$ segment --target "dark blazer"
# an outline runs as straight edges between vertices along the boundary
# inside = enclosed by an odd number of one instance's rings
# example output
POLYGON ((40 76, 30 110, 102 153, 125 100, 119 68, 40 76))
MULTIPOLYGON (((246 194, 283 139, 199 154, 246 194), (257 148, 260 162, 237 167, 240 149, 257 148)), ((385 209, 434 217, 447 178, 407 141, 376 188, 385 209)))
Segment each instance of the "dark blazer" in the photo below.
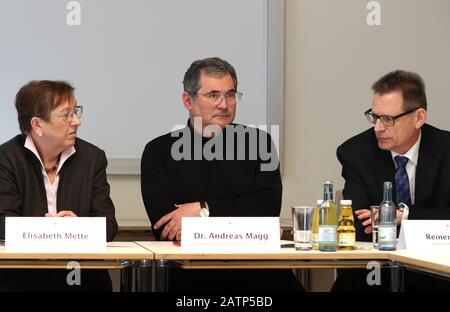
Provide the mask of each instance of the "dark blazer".
MULTIPOLYGON (((345 186, 343 192, 344 198, 353 200, 353 210, 366 209, 371 205, 377 205, 381 203, 383 194, 383 181, 392 181, 395 191, 395 167, 390 151, 379 150, 373 127, 349 139, 337 148, 337 156, 342 166, 342 175, 345 180, 345 186)), ((408 219, 450 219, 450 133, 425 124, 421 130, 421 140, 415 180, 415 204, 410 207, 408 219)), ((370 241, 372 236, 363 232, 362 221, 356 218, 357 240, 370 241)), ((396 203, 396 195, 393 191, 393 199, 396 203)))
MULTIPOLYGON (((107 221, 107 240, 111 241, 117 232, 118 226, 115 217, 115 209, 109 194, 110 190, 106 177, 107 160, 104 152, 92 144, 77 138, 75 143, 76 153, 67 159, 60 170, 57 198, 57 210, 71 210, 79 217, 98 216, 105 216, 107 221)), ((42 173, 41 164, 37 158, 31 151, 24 147, 26 135, 19 135, 0 146, 0 238, 4 239, 5 221, 5 216, 44 216, 48 209, 46 194, 42 173)))
MULTIPOLYGON (((118 226, 115 217, 115 209, 109 194, 110 189, 106 179, 107 160, 103 151, 89 143, 77 138, 75 144, 76 152, 65 161, 59 173, 59 180, 57 198, 57 210, 71 210, 79 217, 100 216, 106 217, 107 227, 106 232, 107 240, 111 241, 117 232, 118 226)), ((32 152, 24 147, 26 135, 19 135, 0 146, 0 239, 5 237, 5 216, 44 216, 48 209, 46 194, 40 162, 32 152)), ((111 280, 107 270, 81 270, 81 285, 69 286, 66 281, 68 271, 63 269, 44 270, 40 269, 15 269, 11 270, 0 270, 0 292, 9 291, 68 291, 73 292, 108 291, 112 290, 111 280)))

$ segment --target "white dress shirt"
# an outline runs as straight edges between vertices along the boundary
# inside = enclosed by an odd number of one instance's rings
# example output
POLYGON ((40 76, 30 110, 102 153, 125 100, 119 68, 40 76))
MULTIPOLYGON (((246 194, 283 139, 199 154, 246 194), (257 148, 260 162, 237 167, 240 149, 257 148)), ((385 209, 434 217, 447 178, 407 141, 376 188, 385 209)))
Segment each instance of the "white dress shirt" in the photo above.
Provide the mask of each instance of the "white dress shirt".
POLYGON ((28 134, 25 142, 24 147, 28 149, 36 155, 41 164, 41 168, 43 176, 46 193, 48 208, 48 213, 56 215, 57 213, 57 194, 59 179, 59 173, 60 169, 66 160, 72 155, 76 152, 74 146, 67 149, 61 153, 60 159, 56 173, 55 180, 51 183, 39 154, 37 150, 31 135, 28 134))

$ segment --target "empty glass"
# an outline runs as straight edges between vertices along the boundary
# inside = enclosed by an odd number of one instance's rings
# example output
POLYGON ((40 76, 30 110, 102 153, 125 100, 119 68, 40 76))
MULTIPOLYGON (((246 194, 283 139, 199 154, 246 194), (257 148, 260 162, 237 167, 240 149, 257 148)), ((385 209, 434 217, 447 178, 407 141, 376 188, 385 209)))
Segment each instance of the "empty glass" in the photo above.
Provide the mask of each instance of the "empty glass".
POLYGON ((312 224, 312 219, 314 210, 314 206, 293 206, 292 209, 293 229, 294 235, 294 242, 296 250, 312 250, 311 230, 312 224))
POLYGON ((370 206, 371 215, 372 229, 372 237, 373 247, 376 249, 378 249, 378 234, 379 218, 378 214, 379 206, 370 206))

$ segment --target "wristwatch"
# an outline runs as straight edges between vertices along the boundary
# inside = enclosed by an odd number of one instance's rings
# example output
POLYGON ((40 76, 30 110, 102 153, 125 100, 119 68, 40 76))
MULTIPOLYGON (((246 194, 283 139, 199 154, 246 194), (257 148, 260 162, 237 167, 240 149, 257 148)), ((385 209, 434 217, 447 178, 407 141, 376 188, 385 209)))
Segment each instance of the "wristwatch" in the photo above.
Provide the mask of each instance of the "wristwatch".
POLYGON ((205 201, 201 200, 200 203, 200 208, 201 206, 200 212, 200 216, 203 217, 209 217, 209 208, 207 206, 205 201))

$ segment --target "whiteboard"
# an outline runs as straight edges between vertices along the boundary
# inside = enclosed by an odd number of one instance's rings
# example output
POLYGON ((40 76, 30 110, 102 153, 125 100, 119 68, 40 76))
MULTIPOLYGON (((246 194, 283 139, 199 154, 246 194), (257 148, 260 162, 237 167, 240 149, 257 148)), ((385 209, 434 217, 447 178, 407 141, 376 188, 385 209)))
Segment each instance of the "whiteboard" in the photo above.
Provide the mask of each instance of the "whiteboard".
POLYGON ((15 95, 21 86, 31 80, 40 79, 62 79, 73 84, 78 102, 84 109, 78 136, 105 150, 110 165, 108 170, 110 174, 139 174, 139 162, 145 144, 156 137, 171 131, 173 127, 186 123, 188 115, 182 104, 181 95, 183 90, 182 81, 185 71, 194 60, 207 57, 218 56, 228 61, 235 67, 238 77, 238 88, 244 95, 238 107, 235 122, 253 125, 260 125, 269 123, 282 124, 283 88, 282 74, 283 18, 275 19, 280 31, 274 28, 273 15, 283 16, 283 1, 257 0, 119 0, 73 1, 80 5, 79 16, 80 25, 68 25, 67 16, 74 13, 73 6, 66 7, 72 1, 50 0, 0 0, 0 44, 1 48, 0 69, 0 95, 1 103, 0 126, 0 143, 8 140, 19 132, 14 102, 15 95), (273 101, 272 106, 269 110, 268 101, 273 101))

